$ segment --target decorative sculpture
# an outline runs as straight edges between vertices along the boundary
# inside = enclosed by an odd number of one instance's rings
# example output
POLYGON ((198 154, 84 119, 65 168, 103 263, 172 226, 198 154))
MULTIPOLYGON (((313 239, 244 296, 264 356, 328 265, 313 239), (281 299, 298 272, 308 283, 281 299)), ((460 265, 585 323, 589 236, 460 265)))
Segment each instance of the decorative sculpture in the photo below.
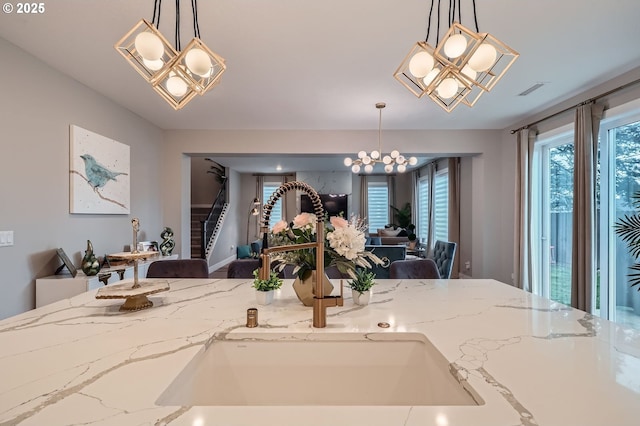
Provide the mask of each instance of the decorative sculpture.
POLYGON ((163 256, 167 256, 171 255, 173 250, 175 246, 175 242, 173 238, 174 233, 170 227, 165 227, 160 235, 163 240, 160 245, 160 249, 163 256))
POLYGON ((100 269, 100 263, 94 253, 92 244, 90 240, 87 240, 87 248, 85 254, 83 258, 81 267, 86 276, 92 276, 97 275, 100 269))

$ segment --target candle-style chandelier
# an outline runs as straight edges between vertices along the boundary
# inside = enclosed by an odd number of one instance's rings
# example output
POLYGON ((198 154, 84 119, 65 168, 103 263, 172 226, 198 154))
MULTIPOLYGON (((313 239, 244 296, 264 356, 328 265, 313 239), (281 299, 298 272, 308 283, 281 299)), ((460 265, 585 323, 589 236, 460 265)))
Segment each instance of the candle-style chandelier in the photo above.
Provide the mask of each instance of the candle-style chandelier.
POLYGON ((185 48, 181 51, 180 28, 180 0, 176 0, 175 39, 175 49, 159 31, 162 0, 154 0, 154 9, 152 22, 142 19, 119 41, 114 45, 116 49, 175 110, 182 109, 196 94, 202 95, 219 83, 222 74, 226 68, 224 59, 209 49, 200 39, 200 33, 197 10, 197 0, 191 0, 193 19, 194 37, 185 48))
POLYGON ((435 49, 429 43, 429 39, 432 17, 436 0, 432 0, 429 14, 426 41, 418 41, 413 47, 395 72, 394 77, 418 98, 428 95, 433 101, 449 113, 461 103, 471 107, 475 104, 483 93, 491 90, 518 57, 518 53, 488 33, 480 33, 478 29, 475 0, 472 0, 475 32, 461 25, 461 0, 453 0, 449 1, 448 22, 449 28, 442 40, 439 40, 441 0, 437 0, 437 24, 435 49))
POLYGON ((367 174, 372 172, 376 163, 383 163, 385 172, 392 173, 395 165, 397 167, 397 171, 401 173, 405 172, 408 165, 413 165, 417 164, 417 158, 413 157, 407 158, 402 155, 396 150, 392 150, 389 155, 382 155, 381 139, 382 119, 382 110, 387 104, 380 102, 375 105, 379 112, 378 142, 379 142, 378 150, 373 150, 369 155, 364 151, 358 152, 358 158, 354 159, 347 157, 344 161, 345 166, 350 167, 353 173, 359 173, 364 165, 364 170, 367 174))

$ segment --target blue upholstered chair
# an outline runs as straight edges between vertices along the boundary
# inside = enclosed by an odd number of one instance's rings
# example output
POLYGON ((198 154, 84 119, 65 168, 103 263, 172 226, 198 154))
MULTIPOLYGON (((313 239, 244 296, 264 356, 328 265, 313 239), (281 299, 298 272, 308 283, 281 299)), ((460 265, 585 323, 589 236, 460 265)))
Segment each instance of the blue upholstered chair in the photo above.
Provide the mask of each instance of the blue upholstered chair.
POLYGON ((435 244, 433 251, 427 258, 432 259, 437 265, 441 278, 445 279, 449 279, 451 276, 457 244, 453 242, 448 242, 437 240, 435 244))
POLYGON ((406 257, 406 245, 370 245, 365 247, 365 250, 373 252, 377 256, 387 262, 386 267, 379 265, 375 265, 370 270, 375 274, 377 279, 386 279, 390 278, 389 269, 390 264, 398 260, 404 260, 406 257))
POLYGON ((408 260, 401 260, 395 261, 390 265, 389 272, 391 279, 439 279, 440 275, 436 263, 431 259, 412 259, 408 260))
POLYGON ((161 260, 151 263, 148 268, 146 278, 209 278, 208 262, 204 259, 177 259, 175 260, 161 260))

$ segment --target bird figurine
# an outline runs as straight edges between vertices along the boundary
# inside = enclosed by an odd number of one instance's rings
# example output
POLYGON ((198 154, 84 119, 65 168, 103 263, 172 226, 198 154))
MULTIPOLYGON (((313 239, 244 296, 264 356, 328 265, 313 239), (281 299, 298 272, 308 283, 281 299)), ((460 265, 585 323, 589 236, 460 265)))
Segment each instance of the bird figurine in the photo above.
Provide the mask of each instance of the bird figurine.
POLYGON ((85 166, 85 170, 88 183, 96 190, 99 188, 104 187, 109 180, 113 180, 116 181, 116 177, 120 175, 127 175, 127 173, 121 172, 115 172, 111 171, 104 166, 97 162, 93 156, 89 154, 84 154, 79 157, 84 160, 85 166))

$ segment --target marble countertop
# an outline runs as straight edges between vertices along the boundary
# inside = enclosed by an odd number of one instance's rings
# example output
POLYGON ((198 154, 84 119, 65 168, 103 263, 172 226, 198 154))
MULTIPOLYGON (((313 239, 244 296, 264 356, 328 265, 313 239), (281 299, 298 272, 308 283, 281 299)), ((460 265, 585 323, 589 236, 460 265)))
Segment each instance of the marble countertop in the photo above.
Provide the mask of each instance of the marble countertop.
MULTIPOLYGON (((518 425, 637 425, 640 421, 640 333, 574 309, 532 295, 492 280, 380 280, 369 306, 356 306, 346 292, 344 307, 329 308, 326 329, 311 328, 312 311, 297 300, 287 280, 271 305, 259 307, 259 328, 245 328, 247 307, 256 307, 251 280, 195 279, 172 281, 170 291, 149 296, 156 306, 139 312, 118 312, 121 300, 97 300, 93 291, 0 321, 0 425, 244 425, 253 424, 294 425, 377 425, 391 426, 518 425), (478 393, 485 403, 478 406, 304 406, 271 407, 159 406, 154 403, 171 382, 215 334, 249 333, 332 333, 415 332, 424 334, 478 393), (390 328, 382 330, 377 323, 390 322, 390 328)), ((340 378, 336 377, 335 386, 340 386, 340 378)))

